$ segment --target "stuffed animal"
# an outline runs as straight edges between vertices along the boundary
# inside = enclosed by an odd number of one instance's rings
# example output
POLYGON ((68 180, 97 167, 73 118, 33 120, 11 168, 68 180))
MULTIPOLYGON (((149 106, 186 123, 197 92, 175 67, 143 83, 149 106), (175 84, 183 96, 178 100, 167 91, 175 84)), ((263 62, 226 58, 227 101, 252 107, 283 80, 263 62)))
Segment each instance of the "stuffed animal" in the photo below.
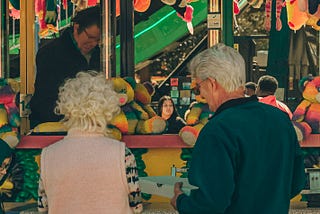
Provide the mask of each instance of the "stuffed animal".
MULTIPOLYGON (((148 10, 151 4, 151 0, 133 0, 133 6, 135 11, 140 12, 144 12, 148 10)), ((116 16, 118 17, 120 14, 120 0, 116 0, 116 16)))
POLYGON ((293 114, 293 119, 295 127, 297 131, 298 137, 299 140, 303 140, 311 133, 316 134, 320 134, 320 76, 314 77, 313 78, 311 74, 307 77, 305 77, 300 80, 299 85, 302 90, 303 99, 301 103, 297 107, 293 114))
POLYGON ((192 146, 194 145, 199 134, 201 130, 208 121, 208 117, 209 118, 214 114, 210 110, 208 105, 204 99, 199 96, 196 96, 196 102, 193 102, 185 114, 185 118, 187 125, 180 130, 179 135, 185 144, 192 146))
MULTIPOLYGON (((1 144, 6 144, 9 145, 5 147, 1 145, 2 153, 10 151, 7 149, 13 150, 19 142, 18 128, 20 125, 20 118, 19 111, 17 105, 18 100, 17 97, 18 91, 16 91, 11 86, 11 84, 15 85, 14 88, 19 91, 19 88, 16 88, 16 82, 11 79, 4 79, 0 78, 0 134, 1 144)), ((1 183, 0 188, 0 200, 3 200, 3 197, 8 198, 12 197, 13 193, 20 190, 19 186, 16 182, 12 180, 9 172, 7 172, 7 178, 0 176, 1 183)), ((12 164, 10 167, 10 171, 12 171, 12 164)), ((0 163, 2 163, 3 159, 1 159, 0 163)), ((1 158, 3 158, 2 154, 1 158)), ((21 178, 21 176, 18 177, 21 178)))
POLYGON ((119 102, 121 107, 121 112, 116 116, 113 119, 108 127, 113 130, 113 132, 117 133, 117 139, 121 139, 122 138, 122 134, 120 133, 127 134, 134 134, 135 130, 138 120, 134 111, 131 107, 130 104, 134 99, 134 92, 130 84, 122 78, 118 77, 112 79, 114 89, 117 93, 119 98, 119 102), (115 130, 117 130, 118 128, 119 132, 115 130))
POLYGON ((288 25, 291 30, 298 30, 304 25, 305 25, 309 18, 306 12, 300 10, 298 4, 299 4, 298 0, 294 0, 292 1, 286 0, 285 2, 287 13, 287 19, 288 25))
POLYGON ((298 2, 298 6, 300 10, 300 11, 307 12, 311 15, 316 17, 320 18, 320 7, 319 9, 320 0, 297 0, 298 2))
POLYGON ((308 20, 306 23, 306 24, 311 26, 316 30, 320 30, 320 6, 319 8, 320 1, 318 0, 295 0, 298 1, 298 6, 299 10, 307 14, 308 16, 308 20))
POLYGON ((156 114, 150 105, 151 101, 151 96, 149 92, 145 86, 140 83, 136 83, 133 78, 127 78, 125 79, 117 77, 112 79, 114 85, 114 89, 119 95, 121 100, 126 101, 122 105, 120 114, 115 117, 111 123, 110 128, 115 128, 119 129, 122 134, 159 134, 163 132, 166 128, 166 124, 165 120, 158 116, 156 114))
POLYGON ((7 130, 6 126, 7 127, 10 127, 11 130, 16 130, 20 125, 20 117, 17 103, 15 102, 19 101, 16 98, 17 94, 12 88, 10 84, 9 86, 8 80, 2 79, 0 79, 0 130, 4 128, 7 130))
MULTIPOLYGON (((271 21, 272 5, 273 0, 266 0, 265 9, 266 16, 265 17, 265 29, 268 31, 272 30, 271 29, 271 21)), ((276 0, 276 30, 279 31, 282 29, 282 25, 280 17, 281 12, 283 5, 283 4, 282 0, 276 0)))
POLYGON ((58 33, 57 20, 57 5, 55 1, 53 0, 36 0, 35 5, 35 11, 38 18, 39 28, 40 28, 39 33, 40 38, 46 37, 50 34, 54 33, 58 33))
POLYGON ((165 120, 156 114, 150 105, 151 103, 151 97, 154 93, 154 89, 151 83, 137 83, 131 78, 127 78, 127 80, 134 90, 134 101, 130 103, 131 106, 134 110, 138 119, 138 123, 135 132, 137 134, 162 134, 165 130, 167 125, 165 120))
POLYGON ((160 0, 165 4, 171 6, 177 13, 177 14, 181 19, 187 23, 187 27, 191 35, 193 35, 193 24, 192 26, 193 13, 194 9, 193 8, 189 3, 190 3, 194 0, 160 0))

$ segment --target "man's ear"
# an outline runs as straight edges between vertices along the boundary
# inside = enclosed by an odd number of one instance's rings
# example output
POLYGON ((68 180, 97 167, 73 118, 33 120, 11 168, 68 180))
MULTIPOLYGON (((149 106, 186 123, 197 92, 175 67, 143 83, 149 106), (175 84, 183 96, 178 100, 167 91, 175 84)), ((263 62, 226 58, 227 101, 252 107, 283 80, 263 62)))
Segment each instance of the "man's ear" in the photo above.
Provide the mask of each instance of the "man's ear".
POLYGON ((255 94, 258 96, 260 96, 260 87, 258 85, 255 91, 255 94))
POLYGON ((73 27, 73 31, 77 33, 78 35, 79 24, 75 23, 74 23, 73 27))
POLYGON ((208 81, 209 79, 211 86, 212 84, 212 86, 215 91, 217 87, 217 83, 216 79, 209 77, 208 76, 208 81))

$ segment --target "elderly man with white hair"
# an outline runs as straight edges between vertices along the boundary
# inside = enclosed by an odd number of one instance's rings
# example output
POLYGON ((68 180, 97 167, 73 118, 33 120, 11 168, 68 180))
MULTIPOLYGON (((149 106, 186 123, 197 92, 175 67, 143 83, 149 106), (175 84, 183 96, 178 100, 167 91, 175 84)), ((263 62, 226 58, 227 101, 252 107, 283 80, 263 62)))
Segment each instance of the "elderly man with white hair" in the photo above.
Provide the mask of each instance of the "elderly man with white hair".
POLYGON ((188 195, 184 194, 181 188, 183 183, 175 183, 174 196, 171 200, 173 207, 178 210, 180 214, 193 213, 201 214, 210 213, 247 214, 256 213, 281 214, 288 213, 290 200, 302 190, 305 184, 303 157, 296 136, 294 129, 289 118, 278 109, 259 102, 256 96, 244 97, 245 71, 245 62, 239 53, 233 49, 222 44, 218 44, 197 55, 190 63, 189 68, 196 82, 195 93, 206 99, 211 110, 215 112, 213 116, 201 131, 194 147, 188 177, 189 183, 198 187, 188 195))

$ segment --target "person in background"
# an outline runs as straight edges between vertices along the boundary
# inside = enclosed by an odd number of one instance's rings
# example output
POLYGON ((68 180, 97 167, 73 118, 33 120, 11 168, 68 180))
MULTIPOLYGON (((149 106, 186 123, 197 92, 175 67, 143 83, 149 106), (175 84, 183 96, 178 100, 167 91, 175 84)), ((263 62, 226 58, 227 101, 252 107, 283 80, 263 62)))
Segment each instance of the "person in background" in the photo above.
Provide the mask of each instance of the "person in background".
MULTIPOLYGON (((5 141, 1 139, 0 140, 0 165, 1 163, 0 170, 0 186, 4 183, 8 175, 8 173, 12 167, 13 165, 13 154, 14 148, 16 145, 17 144, 13 145, 10 142, 9 144, 5 141)), ((0 204, 0 214, 4 214, 4 208, 1 199, 0 204)), ((0 199, 2 198, 1 194, 2 194, 0 190, 0 199)))
POLYGON ((293 114, 287 105, 276 99, 275 93, 278 87, 278 82, 276 78, 272 76, 268 75, 265 75, 260 77, 258 81, 258 85, 256 90, 256 94, 258 97, 260 102, 268 104, 280 109, 284 112, 288 114, 289 118, 292 119, 293 114))
POLYGON ((100 39, 100 20, 101 18, 100 5, 88 8, 78 12, 75 15, 71 20, 72 21, 72 25, 63 31, 60 37, 45 45, 38 50, 36 57, 36 63, 37 69, 35 82, 34 86, 35 90, 30 103, 31 113, 30 117, 31 127, 33 127, 40 123, 46 122, 59 121, 63 116, 54 114, 54 109, 58 95, 58 88, 66 78, 73 78, 80 71, 95 70, 100 71, 100 51, 99 47, 100 39))
POLYGON ((245 96, 250 96, 255 95, 255 91, 256 91, 257 84, 253 82, 247 82, 245 85, 245 96))
POLYGON ((41 169, 38 194, 38 209, 40 212, 78 214, 79 213, 117 213, 122 214, 137 213, 141 213, 143 208, 142 205, 137 168, 135 158, 131 151, 126 147, 124 143, 113 139, 109 137, 110 133, 107 126, 115 115, 120 111, 118 96, 113 89, 111 81, 106 80, 104 74, 92 71, 90 72, 79 72, 75 78, 68 79, 65 83, 59 90, 59 96, 55 110, 56 114, 65 115, 62 121, 68 129, 67 135, 61 140, 43 149, 41 156, 41 169))
POLYGON ((179 133, 180 129, 184 126, 186 125, 185 121, 180 117, 177 111, 173 101, 171 97, 166 95, 162 97, 161 97, 158 103, 158 115, 160 116, 167 121, 167 129, 165 133, 168 134, 175 134, 179 133))
POLYGON ((305 187, 305 178, 303 156, 296 135, 295 131, 289 118, 278 109, 259 102, 256 96, 244 97, 245 71, 245 63, 239 52, 223 44, 219 43, 197 55, 190 63, 189 69, 197 84, 196 88, 202 97, 206 99, 211 111, 216 112, 203 128, 200 133, 193 149, 191 162, 188 174, 188 180, 190 184, 199 188, 191 191, 190 195, 185 195, 181 188, 183 183, 176 183, 174 189, 174 196, 171 200, 172 206, 177 209, 180 214, 203 213, 246 214, 250 213, 287 214, 289 210, 290 199, 299 193, 305 187))

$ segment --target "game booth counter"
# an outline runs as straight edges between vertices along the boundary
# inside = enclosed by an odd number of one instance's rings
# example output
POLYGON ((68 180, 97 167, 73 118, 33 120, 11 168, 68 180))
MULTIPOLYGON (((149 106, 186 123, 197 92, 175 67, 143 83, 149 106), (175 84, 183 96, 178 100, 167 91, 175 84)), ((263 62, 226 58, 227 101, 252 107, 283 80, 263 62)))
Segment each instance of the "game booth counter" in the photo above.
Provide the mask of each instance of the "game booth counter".
MULTIPOLYGON (((141 158, 137 157, 137 163, 143 161, 145 166, 139 168, 152 179, 153 177, 164 176, 166 177, 173 176, 179 177, 184 174, 176 173, 178 168, 178 170, 186 167, 186 161, 181 159, 182 151, 186 149, 188 150, 192 148, 181 141, 181 138, 177 135, 124 135, 123 140, 132 151, 136 151, 135 154, 142 153, 141 158)), ((156 193, 152 195, 148 194, 143 195, 149 200, 144 200, 144 213, 176 213, 169 203, 170 198, 166 195, 171 189, 173 192, 173 186, 167 184, 162 180, 160 179, 153 182, 145 184, 145 180, 141 182, 149 188, 154 188, 151 192, 156 193)), ((54 143, 64 137, 62 136, 22 136, 21 141, 17 148, 18 152, 29 153, 34 159, 28 157, 29 162, 39 163, 39 155, 42 148, 54 143)), ((29 198, 29 199, 20 203, 11 202, 4 205, 9 213, 30 213, 36 213, 36 198, 29 198)), ((292 200, 289 213, 320 213, 320 208, 307 208, 307 202, 301 202, 301 195, 299 195, 292 200)), ((301 143, 302 148, 320 147, 320 134, 309 135, 309 138, 301 143)), ((30 196, 32 191, 36 191, 38 189, 29 189, 29 193, 25 192, 25 194, 30 196)), ((35 168, 35 173, 38 173, 38 168, 35 168)), ((28 165, 33 165, 29 163, 28 165)))
MULTIPOLYGON (((194 10, 192 20, 181 19, 173 8, 167 5, 155 8, 154 4, 161 1, 151 1, 154 12, 144 14, 136 14, 135 18, 140 19, 141 23, 133 24, 133 11, 142 9, 133 8, 129 1, 117 1, 118 6, 113 8, 113 1, 107 0, 101 0, 103 25, 101 45, 105 59, 103 63, 103 69, 108 77, 133 77, 136 64, 160 54, 162 50, 172 46, 177 50, 170 52, 165 52, 158 58, 152 59, 159 63, 160 71, 165 75, 171 84, 169 94, 178 102, 183 102, 186 106, 190 104, 190 92, 188 84, 180 86, 172 77, 176 77, 175 73, 179 67, 184 67, 187 60, 201 48, 213 45, 223 41, 226 45, 233 46, 242 54, 247 47, 242 42, 234 43, 234 32, 238 31, 242 39, 254 43, 252 39, 258 36, 241 36, 242 30, 253 32, 248 28, 253 27, 257 34, 266 33, 265 37, 269 40, 267 73, 277 77, 281 88, 298 88, 291 82, 298 79, 287 74, 288 60, 287 51, 289 47, 288 40, 291 30, 297 31, 306 24, 312 25, 312 29, 320 30, 316 17, 311 17, 308 23, 306 12, 302 16, 294 12, 298 5, 291 5, 297 1, 290 2, 285 10, 283 9, 280 17, 279 7, 265 12, 263 6, 270 6, 271 1, 230 1, 210 0, 188 1, 194 10), (120 20, 120 35, 116 35, 116 29, 110 24, 116 21, 115 17, 109 16, 121 4, 121 13, 126 12, 125 18, 120 20), (241 10, 253 12, 249 14, 240 12, 237 19, 235 12, 241 10), (269 18, 266 25, 268 32, 264 29, 264 16, 269 18), (199 33, 206 34, 195 38, 189 35, 199 33), (243 7, 249 4, 251 9, 243 7), (178 65, 171 69, 172 64, 178 65), (196 25, 201 25, 199 30, 196 25), (243 23, 248 24, 239 27, 243 23), (280 26, 282 20, 282 31, 280 26), (290 84, 286 83, 287 78, 290 84), (287 26, 290 21, 291 25, 287 26)), ((62 139, 65 135, 59 134, 43 135, 39 134, 29 135, 29 126, 28 115, 25 111, 33 91, 35 72, 35 57, 38 38, 46 35, 55 36, 57 29, 49 26, 42 22, 45 29, 36 27, 34 18, 42 14, 35 11, 35 1, 26 0, 6 0, 0 6, 2 11, 10 11, 14 18, 10 17, 10 22, 7 26, 20 26, 3 33, 4 26, 1 26, 1 70, 0 77, 6 77, 10 75, 5 72, 8 66, 5 52, 8 47, 5 35, 10 35, 9 47, 14 47, 14 52, 20 54, 19 71, 20 75, 19 83, 21 125, 17 126, 17 111, 12 107, 12 103, 4 103, 0 108, 0 115, 8 114, 11 126, 5 126, 4 132, 6 136, 19 138, 20 142, 16 148, 16 155, 17 165, 7 184, 8 198, 5 207, 8 213, 36 213, 36 207, 39 173, 39 161, 41 149, 62 139), (19 3, 20 14, 17 10, 15 3, 19 3), (6 5, 9 1, 12 5, 8 9, 6 5), (17 134, 19 129, 21 136, 17 134)), ((140 128, 141 133, 123 134, 121 138, 135 155, 141 180, 148 177, 166 176, 171 181, 147 179, 149 187, 143 195, 145 203, 145 213, 176 213, 169 204, 168 189, 172 189, 172 180, 186 177, 186 172, 192 156, 192 143, 186 145, 180 135, 152 134, 142 134, 147 131, 140 128)), ((300 145, 307 154, 320 151, 320 134, 311 134, 301 141, 300 145)), ((298 195, 292 202, 290 213, 320 213, 319 208, 307 208, 307 202, 299 202, 302 196, 298 195)), ((57 2, 71 4, 70 11, 65 9, 65 4, 59 7, 60 17, 67 17, 57 24, 59 28, 70 23, 69 21, 73 6, 71 2, 85 3, 87 1, 59 1, 57 2)), ((319 201, 320 188, 317 182, 310 182, 311 192, 306 192, 319 201)), ((309 174, 310 181, 320 181, 318 170, 306 170, 309 174)), ((246 58, 247 70, 254 69, 246 58)))

